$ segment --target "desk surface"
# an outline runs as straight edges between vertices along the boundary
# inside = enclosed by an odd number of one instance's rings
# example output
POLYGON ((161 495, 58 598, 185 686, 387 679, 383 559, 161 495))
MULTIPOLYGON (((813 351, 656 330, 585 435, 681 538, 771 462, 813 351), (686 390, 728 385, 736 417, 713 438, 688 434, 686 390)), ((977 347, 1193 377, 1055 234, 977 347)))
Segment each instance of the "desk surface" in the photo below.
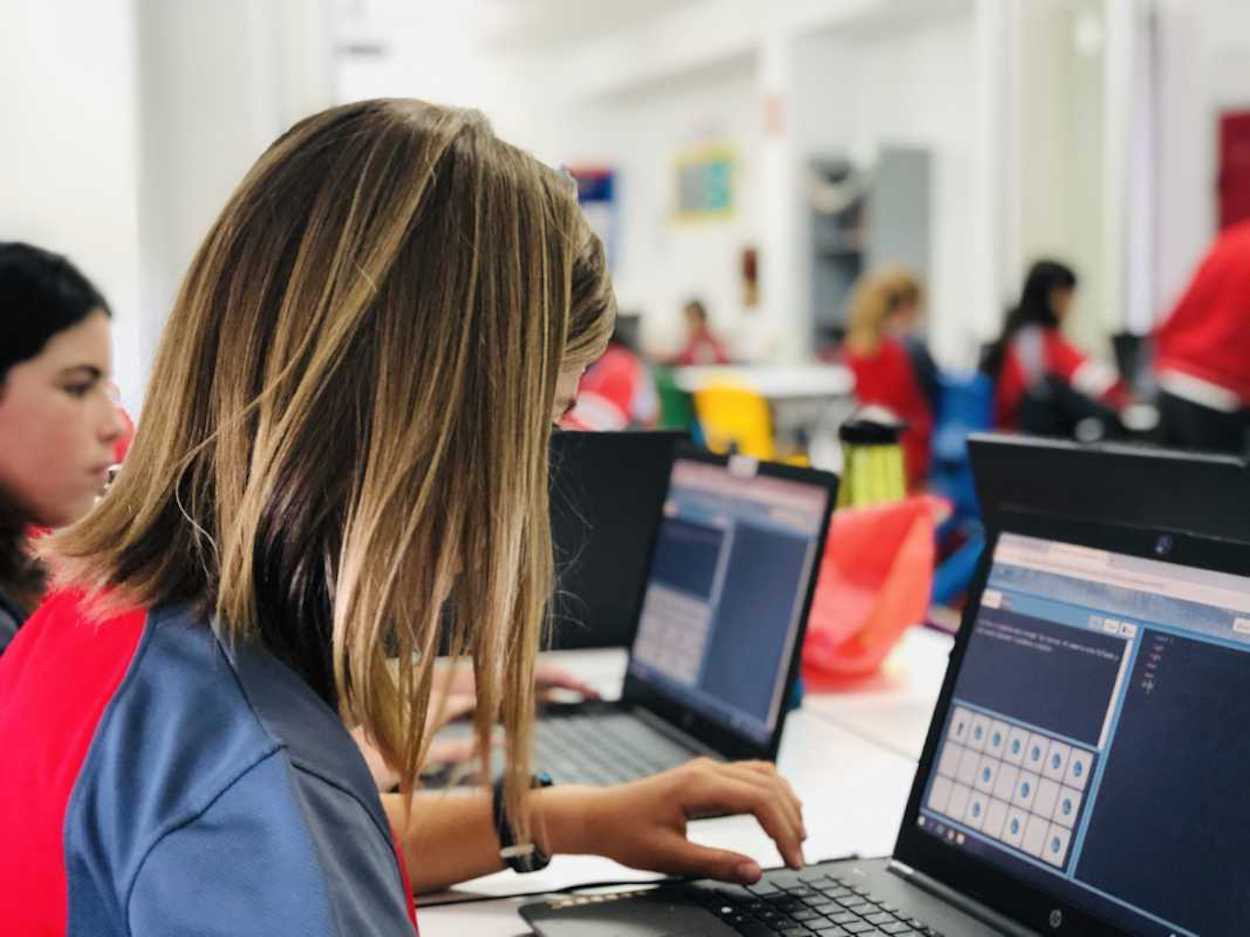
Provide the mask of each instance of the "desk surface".
POLYGON ((807 363, 790 365, 719 365, 683 367, 674 371, 674 379, 678 387, 690 394, 715 383, 730 383, 751 389, 770 399, 815 398, 842 397, 851 394, 854 389, 854 376, 844 365, 807 363))
POLYGON ((935 630, 916 627, 907 632, 875 676, 836 693, 808 693, 804 703, 806 709, 853 734, 914 761, 919 760, 945 674, 954 638, 935 630))
MULTIPOLYGON (((833 695, 809 695, 802 710, 790 715, 778 763, 804 802, 809 839, 805 847, 810 862, 847 854, 882 855, 891 851, 914 774, 913 748, 918 757, 952 641, 943 635, 918 629, 911 631, 887 663, 881 678, 849 692, 833 695)), ((517 892, 559 888, 581 882, 651 878, 601 858, 559 856, 545 872, 524 876, 503 872, 467 883, 455 891, 464 896, 504 896, 517 892)), ((419 912, 423 937, 461 937, 466 933, 515 937, 529 933, 515 912, 522 900, 500 897, 495 900, 448 906, 427 905, 419 912)), ((781 863, 777 852, 752 818, 735 817, 693 822, 690 835, 697 841, 750 854, 767 867, 781 863)), ((547 657, 575 671, 607 696, 619 695, 625 658, 623 650, 559 652, 547 657)))

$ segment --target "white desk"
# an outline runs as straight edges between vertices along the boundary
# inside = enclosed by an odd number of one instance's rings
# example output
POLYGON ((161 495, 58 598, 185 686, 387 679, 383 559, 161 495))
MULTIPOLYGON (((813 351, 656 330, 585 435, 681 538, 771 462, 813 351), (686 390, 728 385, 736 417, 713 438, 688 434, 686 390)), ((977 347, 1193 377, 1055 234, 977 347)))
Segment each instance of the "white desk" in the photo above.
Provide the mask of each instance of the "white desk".
POLYGON ((835 364, 797 363, 792 365, 718 365, 682 367, 674 370, 674 381, 681 390, 692 393, 715 384, 732 384, 753 390, 771 400, 846 397, 854 391, 854 377, 847 367, 835 364))
POLYGON ((952 637, 930 629, 915 627, 907 632, 876 675, 845 690, 833 693, 808 693, 804 703, 805 709, 857 736, 914 761, 919 759, 946 671, 948 659, 954 642, 952 637))
MULTIPOLYGON (((804 802, 809 839, 804 846, 809 862, 856 852, 862 855, 887 855, 893 844, 914 773, 914 762, 840 726, 806 705, 804 709, 790 716, 778 763, 804 802)), ((544 872, 520 877, 508 871, 473 881, 456 890, 465 895, 496 895, 558 888, 581 882, 650 878, 598 857, 559 857, 544 872)), ((529 933, 515 912, 522 900, 501 897, 497 900, 461 905, 424 907, 419 915, 423 937, 462 937, 466 934, 512 937, 529 933)), ((699 842, 746 852, 766 867, 780 864, 779 855, 753 819, 738 817, 692 822, 690 835, 699 842)), ((618 651, 571 652, 549 656, 585 677, 608 696, 619 690, 624 654, 618 651)))

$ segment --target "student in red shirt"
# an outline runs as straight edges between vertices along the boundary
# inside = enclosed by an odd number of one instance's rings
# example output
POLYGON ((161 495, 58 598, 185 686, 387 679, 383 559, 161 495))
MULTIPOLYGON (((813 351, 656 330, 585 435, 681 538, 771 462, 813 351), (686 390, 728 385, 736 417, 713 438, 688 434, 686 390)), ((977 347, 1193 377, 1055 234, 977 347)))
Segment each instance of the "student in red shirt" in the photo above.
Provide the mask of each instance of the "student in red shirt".
POLYGON ((861 404, 884 406, 906 423, 907 428, 902 438, 908 486, 914 490, 922 486, 928 474, 937 390, 936 368, 922 341, 913 335, 921 313, 923 293, 919 282, 904 268, 889 268, 863 276, 851 299, 849 328, 844 348, 846 362, 855 375, 857 398, 861 404))
POLYGON ((1155 369, 1161 391, 1159 405, 1166 443, 1173 446, 1244 453, 1250 409, 1250 222, 1243 222, 1225 229, 1210 249, 1181 298, 1157 333, 1155 369))
POLYGON ((21 242, 0 243, 0 653, 7 647, 25 618, 42 597, 46 572, 31 550, 31 528, 62 527, 86 515, 103 489, 125 431, 108 385, 111 372, 109 308, 101 293, 64 257, 21 242))
POLYGON ((630 866, 751 883, 762 875, 750 857, 688 841, 688 818, 711 813, 753 813, 793 867, 802 866, 801 806, 770 764, 697 762, 630 784, 607 788, 543 785, 529 770, 537 652, 554 572, 547 506, 549 433, 610 334, 615 306, 602 252, 565 177, 498 139, 480 113, 393 99, 346 104, 302 120, 270 146, 243 180, 195 255, 163 331, 140 431, 117 480, 88 516, 49 543, 58 585, 0 659, 0 751, 15 753, 0 772, 0 841, 21 847, 0 849, 0 934, 150 937, 191 932, 209 937, 413 935, 412 883, 429 889, 510 867, 529 872, 557 852, 603 854, 630 866), (438 643, 449 631, 452 650, 474 661, 477 736, 484 752, 497 725, 506 737, 503 782, 453 796, 413 792, 426 752, 438 643), (401 793, 382 796, 348 730, 359 730, 400 778, 401 793))
POLYGON ((986 352, 981 367, 996 383, 995 423, 1000 428, 1044 435, 1070 435, 1085 417, 1114 418, 1115 411, 1129 403, 1127 392, 1112 368, 1085 355, 1067 340, 1060 329, 1074 301, 1078 283, 1077 275, 1070 267, 1050 259, 1036 262, 1028 272, 1019 304, 1010 312, 1002 335, 986 352))
POLYGON ((725 364, 730 363, 730 357, 724 344, 710 327, 707 309, 701 300, 693 299, 686 303, 683 309, 687 334, 685 345, 672 362, 679 366, 725 364))
POLYGON ((618 316, 612 337, 603 356, 589 368, 580 383, 575 407, 563 422, 564 427, 602 431, 621 430, 631 427, 649 427, 655 424, 659 411, 659 401, 654 379, 649 368, 637 351, 632 337, 637 331, 637 317, 618 316))

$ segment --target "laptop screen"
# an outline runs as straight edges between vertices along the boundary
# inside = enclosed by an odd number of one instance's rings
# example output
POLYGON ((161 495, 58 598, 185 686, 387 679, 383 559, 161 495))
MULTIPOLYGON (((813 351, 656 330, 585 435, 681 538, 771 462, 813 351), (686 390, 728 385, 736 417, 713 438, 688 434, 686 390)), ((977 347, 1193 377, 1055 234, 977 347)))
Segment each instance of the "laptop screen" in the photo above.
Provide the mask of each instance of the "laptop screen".
POLYGON ((1241 934, 1250 918, 1250 891, 1245 887, 1250 837, 1250 578, 1006 533, 999 538, 916 819, 921 829, 1043 890, 1139 935, 1241 934))
POLYGON ((777 723, 808 588, 819 559, 821 534, 832 491, 825 485, 761 475, 739 475, 728 466, 678 458, 675 462, 653 553, 630 662, 630 674, 660 694, 760 743, 767 743, 777 723))

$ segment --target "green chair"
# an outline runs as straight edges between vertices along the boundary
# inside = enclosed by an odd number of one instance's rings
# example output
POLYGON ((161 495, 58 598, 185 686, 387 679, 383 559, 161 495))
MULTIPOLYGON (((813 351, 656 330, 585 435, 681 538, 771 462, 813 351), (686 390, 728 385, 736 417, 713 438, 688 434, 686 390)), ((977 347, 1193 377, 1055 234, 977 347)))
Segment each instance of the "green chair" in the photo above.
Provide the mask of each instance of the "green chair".
POLYGON ((693 401, 690 395, 677 386, 672 371, 664 367, 653 367, 653 374, 659 399, 659 428, 692 431, 695 422, 693 401))

